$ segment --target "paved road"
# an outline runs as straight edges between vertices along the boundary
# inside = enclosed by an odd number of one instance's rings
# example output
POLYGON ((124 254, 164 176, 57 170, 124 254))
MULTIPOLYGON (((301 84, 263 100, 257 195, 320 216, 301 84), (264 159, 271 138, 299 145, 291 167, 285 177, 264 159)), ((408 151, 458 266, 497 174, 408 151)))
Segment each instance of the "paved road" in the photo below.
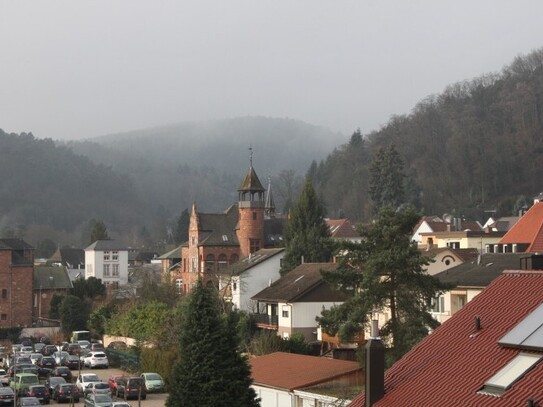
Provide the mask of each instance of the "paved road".
MULTIPOLYGON (((147 395, 147 399, 141 401, 141 407, 161 407, 165 406, 165 401, 168 394, 162 393, 159 394, 155 393, 151 393, 147 395)), ((121 374, 126 373, 121 370, 113 368, 107 369, 86 369, 82 370, 82 373, 93 373, 97 374, 100 379, 106 382, 108 378, 112 375, 117 374, 121 374)), ((130 400, 129 402, 132 407, 138 407, 138 400, 130 400)), ((84 406, 83 397, 78 404, 76 403, 77 406, 84 406)), ((78 376, 78 371, 73 370, 74 377, 78 376)), ((51 404, 60 404, 55 401, 51 399, 51 404)), ((66 403, 60 403, 61 405, 66 406, 66 403)), ((113 398, 115 402, 115 397, 113 397, 113 398)))

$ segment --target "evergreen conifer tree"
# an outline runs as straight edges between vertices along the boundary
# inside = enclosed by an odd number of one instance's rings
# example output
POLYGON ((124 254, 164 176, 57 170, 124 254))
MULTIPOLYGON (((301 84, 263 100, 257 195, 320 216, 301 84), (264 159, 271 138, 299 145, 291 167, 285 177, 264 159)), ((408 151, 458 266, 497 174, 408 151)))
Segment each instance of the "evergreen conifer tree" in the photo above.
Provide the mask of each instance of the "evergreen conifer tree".
POLYGON ((404 180, 405 176, 403 172, 404 168, 404 162, 393 144, 385 148, 380 148, 372 162, 370 168, 369 192, 376 214, 382 208, 386 206, 391 206, 395 208, 405 202, 404 180))
POLYGON ((286 250, 281 271, 284 274, 293 269, 302 262, 302 256, 305 262, 326 262, 330 260, 331 256, 331 246, 329 230, 324 218, 324 208, 315 191, 310 178, 306 179, 302 192, 299 198, 291 209, 289 218, 285 234, 286 250))
POLYGON ((260 405, 254 390, 251 386, 250 368, 247 360, 241 355, 232 321, 221 317, 218 296, 212 288, 205 288, 200 280, 189 296, 181 327, 179 358, 173 369, 171 390, 166 403, 167 407, 191 407, 195 406, 208 407, 255 407, 260 405))

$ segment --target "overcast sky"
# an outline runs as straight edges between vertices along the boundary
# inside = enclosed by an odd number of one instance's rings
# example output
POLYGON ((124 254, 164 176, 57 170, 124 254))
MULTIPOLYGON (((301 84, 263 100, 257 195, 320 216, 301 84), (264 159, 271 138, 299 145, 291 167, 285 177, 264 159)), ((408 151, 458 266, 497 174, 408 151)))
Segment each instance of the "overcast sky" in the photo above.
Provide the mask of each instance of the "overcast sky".
POLYGON ((543 46, 543 0, 473 0, 343 0, 339 1, 179 0, 38 0, 0 0, 0 128, 8 132, 32 132, 39 138, 75 139, 187 121, 246 116, 288 117, 327 127, 348 135, 359 126, 365 134, 386 123, 391 115, 409 113, 416 103, 431 94, 440 93, 449 84, 500 70, 517 56, 543 46))

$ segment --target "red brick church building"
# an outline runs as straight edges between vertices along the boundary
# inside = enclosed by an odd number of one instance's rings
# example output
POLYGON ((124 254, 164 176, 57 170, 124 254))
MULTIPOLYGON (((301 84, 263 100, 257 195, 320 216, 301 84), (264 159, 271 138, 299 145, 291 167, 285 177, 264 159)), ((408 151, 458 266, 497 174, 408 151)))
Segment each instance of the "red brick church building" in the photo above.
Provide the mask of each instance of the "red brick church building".
POLYGON ((244 258, 264 247, 274 246, 274 243, 281 239, 283 223, 281 219, 275 219, 275 208, 270 186, 266 192, 251 164, 251 165, 238 191, 238 203, 231 206, 222 213, 199 213, 195 204, 193 204, 190 217, 188 241, 181 245, 180 281, 177 282, 183 293, 188 293, 201 277, 205 284, 218 286, 218 274, 230 264, 236 263, 240 259, 244 258))

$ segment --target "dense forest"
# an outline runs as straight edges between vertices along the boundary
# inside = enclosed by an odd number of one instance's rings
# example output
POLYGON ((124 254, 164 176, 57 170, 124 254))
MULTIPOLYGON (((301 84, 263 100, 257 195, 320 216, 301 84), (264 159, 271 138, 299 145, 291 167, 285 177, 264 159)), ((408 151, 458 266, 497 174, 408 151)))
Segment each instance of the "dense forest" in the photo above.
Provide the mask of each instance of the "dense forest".
POLYGON ((91 219, 104 220, 111 237, 122 237, 128 244, 137 245, 170 240, 181 213, 195 201, 202 211, 221 211, 237 200, 237 189, 248 166, 251 146, 256 171, 265 185, 271 176, 278 211, 286 211, 299 192, 304 174, 312 179, 329 217, 348 217, 357 222, 369 221, 372 214, 368 192, 372 160, 381 148, 394 145, 404 164, 406 201, 427 214, 451 213, 484 221, 490 211, 509 216, 519 196, 532 196, 543 190, 540 180, 543 173, 543 49, 521 56, 498 72, 451 85, 440 94, 430 96, 416 105, 410 114, 394 116, 381 128, 365 135, 356 130, 348 140, 339 134, 295 120, 253 117, 197 123, 187 123, 100 137, 85 141, 58 142, 37 139, 31 134, 7 134, 0 130, 0 233, 25 237, 32 245, 46 236, 62 244, 84 245, 91 219))
POLYGON ((406 185, 409 201, 428 214, 453 213, 483 220, 489 211, 496 210, 499 215, 511 215, 516 200, 522 195, 531 197, 543 190, 542 176, 543 172, 543 48, 524 56, 520 56, 498 73, 485 75, 447 87, 441 94, 429 96, 418 104, 409 115, 393 116, 387 124, 380 129, 361 137, 354 133, 349 142, 337 148, 323 161, 311 165, 309 172, 326 204, 330 216, 346 216, 358 221, 368 220, 371 213, 367 191, 371 159, 380 148, 394 143, 405 164, 406 185))

